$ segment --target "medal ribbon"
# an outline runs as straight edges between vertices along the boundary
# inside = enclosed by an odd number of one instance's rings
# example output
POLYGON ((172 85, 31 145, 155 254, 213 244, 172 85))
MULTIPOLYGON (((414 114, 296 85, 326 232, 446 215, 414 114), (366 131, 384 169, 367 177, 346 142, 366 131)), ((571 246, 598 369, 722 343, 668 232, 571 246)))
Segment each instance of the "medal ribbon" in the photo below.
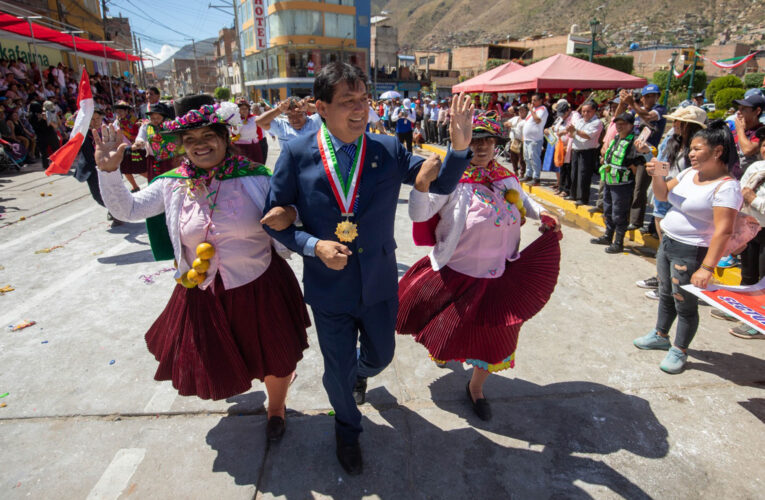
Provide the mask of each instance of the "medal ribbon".
POLYGON ((347 181, 344 181, 332 142, 326 125, 322 124, 321 128, 317 134, 317 141, 325 172, 330 182, 334 195, 343 215, 349 215, 353 213, 353 207, 357 194, 365 156, 366 144, 365 135, 362 134, 357 143, 356 152, 347 181))

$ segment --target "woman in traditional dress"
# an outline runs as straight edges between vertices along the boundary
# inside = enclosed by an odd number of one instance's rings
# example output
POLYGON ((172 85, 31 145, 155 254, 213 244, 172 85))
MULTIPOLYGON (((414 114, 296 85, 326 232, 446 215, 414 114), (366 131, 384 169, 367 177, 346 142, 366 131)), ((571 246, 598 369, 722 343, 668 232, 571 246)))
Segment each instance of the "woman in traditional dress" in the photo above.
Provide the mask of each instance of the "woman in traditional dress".
MULTIPOLYGON (((116 111, 116 117, 113 123, 114 129, 121 131, 125 143, 129 145, 136 139, 140 124, 137 119, 130 104, 123 100, 119 100, 113 107, 116 111)), ((135 174, 146 174, 146 167, 145 162, 124 162, 121 171, 130 184, 132 189, 131 192, 138 192, 140 189, 134 177, 135 174)))
MULTIPOLYGON (((432 359, 441 366, 452 360, 466 362, 475 368, 465 390, 476 414, 483 420, 491 419, 491 410, 481 388, 490 373, 513 367, 519 331, 523 323, 536 314, 547 302, 557 282, 560 257, 560 226, 556 218, 525 194, 516 176, 494 160, 496 144, 505 140, 501 125, 493 111, 474 117, 471 147, 473 157, 455 191, 449 195, 430 194, 426 182, 416 183, 410 194, 409 213, 413 221, 431 226, 437 221, 432 241, 436 243, 430 254, 413 265, 401 280, 399 290, 400 305, 397 326, 398 333, 411 335, 427 348, 432 359), (521 227, 527 216, 541 221, 544 234, 519 253, 521 227)), ((416 234, 423 226, 415 227, 416 234)))
POLYGON ((242 123, 238 131, 238 136, 234 142, 242 155, 257 163, 265 164, 266 158, 261 147, 264 136, 263 129, 256 124, 256 115, 252 114, 249 102, 245 99, 240 99, 237 103, 239 110, 242 123))
MULTIPOLYGON (((134 221, 146 219, 152 250, 158 260, 175 258, 177 285, 166 307, 146 334, 147 347, 160 363, 154 379, 171 381, 181 395, 195 395, 204 399, 223 399, 250 390, 252 379, 264 380, 269 398, 267 433, 269 441, 279 440, 285 431, 285 404, 287 391, 297 364, 307 346, 306 328, 310 323, 297 280, 285 260, 274 252, 272 241, 261 225, 262 212, 269 187, 270 172, 263 166, 231 153, 229 129, 210 95, 193 95, 175 102, 176 119, 164 123, 163 133, 178 134, 187 156, 179 167, 158 177, 144 190, 132 196, 120 179, 119 164, 126 147, 112 128, 103 127, 103 138, 96 139, 96 156, 103 199, 117 218, 134 221)), ((269 225, 277 230, 286 228, 294 219, 293 209, 287 209, 288 221, 270 219, 269 225)))

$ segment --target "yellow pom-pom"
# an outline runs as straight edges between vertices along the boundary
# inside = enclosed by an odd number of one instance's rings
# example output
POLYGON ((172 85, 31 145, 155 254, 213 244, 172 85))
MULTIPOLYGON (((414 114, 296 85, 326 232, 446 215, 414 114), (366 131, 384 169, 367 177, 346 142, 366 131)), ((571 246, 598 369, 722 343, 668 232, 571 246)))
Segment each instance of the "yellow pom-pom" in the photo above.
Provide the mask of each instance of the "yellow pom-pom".
POLYGON ((183 275, 181 278, 180 284, 186 288, 194 288, 197 284, 193 282, 188 279, 187 275, 183 275))
POLYGON ((521 216, 525 218, 526 216, 526 211, 525 207, 520 207, 519 210, 521 216))
POLYGON ((520 200, 520 194, 517 190, 510 189, 506 191, 505 196, 505 200, 510 203, 515 204, 520 200))
POLYGON ((204 260, 208 260, 212 258, 215 254, 215 250, 213 246, 207 242, 203 242, 198 245, 196 249, 196 253, 199 258, 204 260))
POLYGON ((186 276, 188 280, 197 285, 203 283, 206 277, 205 273, 200 273, 193 269, 192 269, 187 272, 186 276))
POLYGON ((196 258, 192 264, 192 268, 197 272, 200 273, 204 273, 209 269, 210 265, 209 261, 204 259, 196 258))

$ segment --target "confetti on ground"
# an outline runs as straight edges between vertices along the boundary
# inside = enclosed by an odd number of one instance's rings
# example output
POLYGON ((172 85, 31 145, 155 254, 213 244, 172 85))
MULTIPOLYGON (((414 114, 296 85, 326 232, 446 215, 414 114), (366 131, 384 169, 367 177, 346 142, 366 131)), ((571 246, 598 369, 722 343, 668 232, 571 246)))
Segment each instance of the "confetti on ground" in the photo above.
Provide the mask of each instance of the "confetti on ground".
POLYGON ((26 220, 26 217, 22 216, 19 218, 19 221, 23 221, 26 220))
POLYGON ((175 268, 167 267, 169 268, 164 268, 156 272, 149 275, 141 275, 139 278, 146 284, 153 284, 158 276, 166 272, 175 271, 175 268))
POLYGON ((115 360, 110 360, 109 365, 113 365, 115 364, 115 360))
POLYGON ((4 403, 0 403, 0 408, 3 408, 7 406, 7 404, 3 402, 4 403))
POLYGON ((0 399, 3 398, 7 397, 9 394, 9 392, 5 392, 7 393, 0 394, 0 399))
POLYGON ((108 223, 99 223, 84 230, 79 233, 75 236, 61 243, 48 248, 41 249, 34 252, 35 254, 39 254, 50 253, 55 250, 63 247, 73 241, 77 239, 87 232, 92 230, 100 226, 107 224, 108 223))
POLYGON ((12 285, 8 285, 0 289, 0 295, 5 295, 3 294, 11 292, 15 290, 16 289, 11 286, 12 285))
POLYGON ((12 332, 13 331, 18 331, 27 328, 36 324, 36 321, 24 320, 14 325, 8 325, 12 332))
POLYGON ((0 265, 0 271, 5 269, 4 266, 0 265))
POLYGON ((333 416, 335 415, 335 411, 334 410, 330 410, 328 413, 329 416, 333 416))
POLYGON ((50 342, 46 340, 45 341, 41 341, 41 344, 47 344, 50 342))

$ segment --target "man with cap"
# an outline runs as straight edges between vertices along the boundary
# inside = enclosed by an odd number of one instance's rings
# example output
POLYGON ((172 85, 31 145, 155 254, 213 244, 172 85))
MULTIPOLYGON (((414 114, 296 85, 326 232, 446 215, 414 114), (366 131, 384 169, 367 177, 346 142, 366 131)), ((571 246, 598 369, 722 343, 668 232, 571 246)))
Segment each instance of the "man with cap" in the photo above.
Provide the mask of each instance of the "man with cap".
POLYGON ((448 194, 454 190, 472 156, 470 149, 473 111, 469 97, 463 94, 452 106, 451 138, 454 149, 449 149, 442 164, 435 154, 427 160, 411 155, 394 137, 365 133, 368 118, 367 77, 361 69, 346 63, 334 62, 322 67, 315 80, 313 92, 318 113, 324 120, 318 133, 298 138, 284 145, 275 168, 265 212, 276 206, 292 212, 296 208, 302 223, 300 228, 293 225, 282 231, 266 230, 278 241, 303 256, 305 300, 312 308, 320 347, 324 360, 324 385, 335 412, 336 452, 340 464, 350 474, 360 474, 363 468, 359 436, 362 431, 361 414, 357 406, 365 403, 367 379, 380 373, 392 360, 395 346, 394 333, 398 307, 398 278, 395 252, 394 223, 402 183, 428 185, 431 193, 448 194))
POLYGON ((765 98, 760 94, 754 93, 750 93, 748 97, 740 100, 735 100, 734 103, 738 105, 738 110, 733 118, 734 126, 732 129, 739 159, 739 164, 738 169, 734 169, 732 173, 739 179, 751 164, 759 159, 759 140, 756 135, 757 130, 764 126, 759 120, 765 110, 765 98))
POLYGON ((704 103, 704 96, 703 91, 702 93, 698 93, 693 95, 693 104, 696 106, 701 107, 704 103))
MULTIPOLYGON (((636 116, 634 129, 636 133, 642 126, 647 126, 651 129, 651 133, 646 142, 649 146, 658 147, 662 138, 666 124, 666 108, 658 102, 661 91, 658 85, 654 84, 645 85, 641 92, 642 97, 639 103, 629 91, 623 90, 620 95, 621 101, 626 102, 636 116)), ((651 177, 646 173, 645 165, 640 165, 637 170, 635 177, 635 188, 630 213, 629 230, 639 229, 643 226, 647 201, 647 192, 651 182, 651 177)))
POLYGON ((617 130, 617 134, 607 146, 600 169, 600 177, 604 184, 604 194, 603 205, 606 230, 603 236, 591 239, 591 243, 596 244, 608 245, 605 253, 621 253, 623 249, 623 242, 627 230, 629 209, 635 182, 635 174, 639 166, 645 165, 645 156, 638 152, 634 146, 635 135, 633 129, 635 118, 631 113, 623 112, 615 117, 613 121, 617 130))
POLYGON ((280 103, 274 108, 258 116, 255 121, 258 126, 267 131, 273 136, 277 137, 282 148, 289 140, 308 135, 315 135, 321 127, 321 117, 315 111, 315 106, 309 102, 307 97, 301 100, 297 97, 293 96, 280 103), (308 111, 314 112, 311 116, 306 115, 308 111), (286 119, 280 117, 281 114, 286 114, 286 119))

